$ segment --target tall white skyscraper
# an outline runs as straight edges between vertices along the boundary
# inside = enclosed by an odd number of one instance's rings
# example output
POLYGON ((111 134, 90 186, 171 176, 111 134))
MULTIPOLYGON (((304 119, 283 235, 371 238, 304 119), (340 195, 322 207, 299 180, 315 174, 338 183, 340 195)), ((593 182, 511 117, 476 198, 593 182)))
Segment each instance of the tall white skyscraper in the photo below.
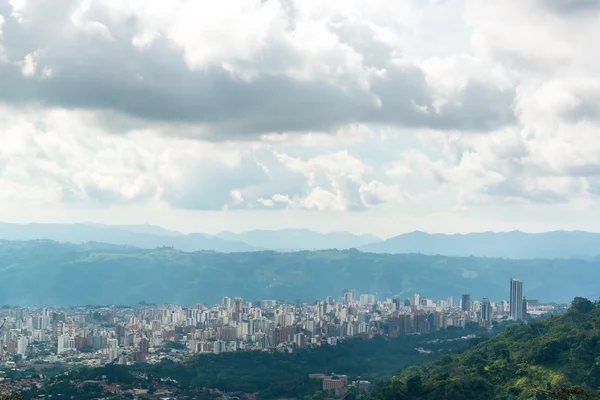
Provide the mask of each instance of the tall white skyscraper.
POLYGON ((17 354, 25 355, 26 353, 27 347, 29 343, 29 342, 27 337, 19 337, 17 341, 17 354))
POLYGON ((420 296, 418 293, 414 293, 412 296, 411 302, 411 306, 416 307, 420 307, 420 296))
POLYGON ((510 318, 515 321, 523 321, 523 294, 522 290, 523 284, 520 279, 515 279, 511 278, 510 283, 510 318))

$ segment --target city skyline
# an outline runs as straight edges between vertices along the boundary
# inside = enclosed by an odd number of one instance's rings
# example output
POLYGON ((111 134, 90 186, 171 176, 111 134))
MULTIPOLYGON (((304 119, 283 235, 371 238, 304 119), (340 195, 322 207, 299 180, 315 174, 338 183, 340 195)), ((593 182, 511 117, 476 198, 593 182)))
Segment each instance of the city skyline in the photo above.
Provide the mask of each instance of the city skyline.
MULTIPOLYGON (((45 307, 15 307, 0 310, 9 324, 0 334, 0 348, 7 348, 5 355, 34 356, 34 350, 29 344, 53 338, 56 344, 55 357, 89 346, 110 359, 119 347, 133 348, 130 355, 132 362, 145 361, 151 347, 158 346, 165 340, 177 340, 173 337, 164 339, 164 328, 183 326, 207 333, 193 339, 188 338, 183 342, 189 351, 219 353, 232 350, 257 349, 281 345, 303 347, 318 345, 322 339, 331 345, 344 338, 360 335, 382 334, 393 337, 400 333, 424 333, 452 326, 463 327, 471 321, 491 330, 492 322, 513 319, 512 305, 505 300, 492 302, 487 298, 472 300, 469 294, 463 294, 459 303, 454 303, 452 296, 443 300, 433 300, 414 293, 410 298, 402 299, 398 296, 378 301, 374 294, 360 293, 355 289, 346 289, 336 300, 330 296, 321 301, 296 303, 278 302, 274 300, 247 301, 239 297, 224 296, 219 303, 211 306, 198 304, 194 306, 168 305, 107 306, 59 308, 45 307), (293 330, 283 332, 286 326, 293 330)), ((527 317, 540 316, 556 308, 531 301, 527 317)), ((511 278, 511 296, 515 282, 521 282, 511 278)))

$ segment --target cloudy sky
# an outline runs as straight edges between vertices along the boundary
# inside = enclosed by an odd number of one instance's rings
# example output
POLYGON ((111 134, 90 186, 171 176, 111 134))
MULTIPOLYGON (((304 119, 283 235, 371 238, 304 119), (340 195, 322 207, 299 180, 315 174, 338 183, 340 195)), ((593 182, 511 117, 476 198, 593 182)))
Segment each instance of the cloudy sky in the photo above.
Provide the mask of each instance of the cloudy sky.
POLYGON ((0 0, 0 220, 8 222, 80 222, 156 224, 186 232, 304 227, 323 231, 346 230, 388 236, 417 229, 434 232, 577 229, 600 231, 600 49, 600 0, 114 0, 0 0))

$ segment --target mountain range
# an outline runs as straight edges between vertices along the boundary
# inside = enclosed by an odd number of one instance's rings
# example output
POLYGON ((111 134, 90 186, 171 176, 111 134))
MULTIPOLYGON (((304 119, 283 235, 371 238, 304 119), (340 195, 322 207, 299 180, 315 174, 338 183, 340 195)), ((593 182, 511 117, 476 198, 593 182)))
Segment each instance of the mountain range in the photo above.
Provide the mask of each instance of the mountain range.
POLYGON ((0 239, 11 240, 52 240, 65 243, 99 242, 118 245, 125 245, 148 249, 166 246, 189 252, 207 250, 227 253, 272 250, 285 252, 307 250, 348 249, 355 248, 364 252, 397 254, 414 253, 429 255, 492 257, 519 259, 546 258, 592 258, 600 254, 600 234, 581 231, 557 231, 542 233, 526 233, 518 231, 459 234, 433 234, 417 231, 403 234, 384 240, 376 236, 367 234, 359 235, 347 232, 322 233, 303 229, 261 230, 238 233, 225 231, 215 235, 200 233, 186 234, 151 225, 127 225, 117 226, 94 224, 16 224, 0 223, 0 239))
POLYGON ((597 283, 600 278, 600 258, 589 260, 511 260, 495 258, 428 256, 417 254, 386 254, 364 253, 354 249, 289 252, 261 251, 238 253, 221 253, 209 251, 185 252, 168 247, 148 249, 99 243, 72 244, 43 241, 0 241, 0 303, 63 305, 136 303, 142 300, 157 303, 192 304, 198 302, 216 303, 222 296, 240 296, 250 300, 269 299, 293 301, 297 299, 309 300, 341 295, 344 289, 356 288, 360 293, 371 293, 382 299, 396 295, 407 297, 416 292, 437 299, 469 293, 475 299, 486 297, 498 300, 507 299, 510 276, 523 279, 523 293, 527 298, 545 301, 569 301, 577 294, 597 298, 597 283))
POLYGON ((542 233, 526 233, 518 231, 506 232, 492 232, 461 234, 431 234, 417 231, 396 236, 381 242, 363 246, 359 249, 366 252, 398 254, 403 253, 417 253, 433 255, 492 257, 520 259, 535 258, 587 258, 594 257, 600 254, 600 234, 596 233, 580 231, 557 231, 542 233))
POLYGON ((600 279, 600 258, 587 260, 548 259, 515 260, 491 258, 432 256, 413 254, 385 254, 365 253, 354 249, 289 252, 261 251, 237 253, 199 252, 185 252, 168 247, 148 249, 99 243, 72 244, 49 241, 0 241, 0 304, 31 305, 134 304, 143 300, 155 303, 194 304, 198 302, 216 303, 223 296, 240 296, 248 300, 271 299, 289 301, 323 299, 327 296, 338 296, 346 289, 355 288, 361 293, 371 293, 382 299, 398 295, 406 298, 418 291, 422 296, 438 299, 469 293, 475 299, 486 297, 496 300, 508 299, 509 277, 517 277, 523 280, 523 293, 527 298, 545 301, 568 301, 578 294, 597 299, 597 283, 600 279))
POLYGON ((105 225, 88 223, 74 224, 18 224, 0 223, 0 239, 11 240, 51 240, 67 243, 101 242, 118 245, 127 245, 150 249, 163 246, 169 246, 185 251, 209 250, 228 253, 268 250, 286 251, 353 248, 382 241, 378 237, 371 235, 356 235, 346 232, 320 233, 304 229, 258 230, 241 233, 225 232, 214 235, 199 233, 186 234, 150 225, 105 225))

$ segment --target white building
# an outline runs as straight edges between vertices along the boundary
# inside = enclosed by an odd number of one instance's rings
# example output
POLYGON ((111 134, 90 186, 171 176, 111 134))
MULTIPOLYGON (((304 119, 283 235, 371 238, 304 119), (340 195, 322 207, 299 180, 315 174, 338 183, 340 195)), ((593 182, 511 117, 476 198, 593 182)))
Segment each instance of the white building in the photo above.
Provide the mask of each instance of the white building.
POLYGON ((74 349, 75 345, 74 340, 72 337, 64 335, 60 335, 59 337, 58 335, 58 345, 57 354, 61 354, 67 351, 74 349))
POLYGON ((523 320, 523 292, 522 290, 523 284, 521 280, 511 278, 510 283, 510 318, 515 321, 519 321, 523 320))

